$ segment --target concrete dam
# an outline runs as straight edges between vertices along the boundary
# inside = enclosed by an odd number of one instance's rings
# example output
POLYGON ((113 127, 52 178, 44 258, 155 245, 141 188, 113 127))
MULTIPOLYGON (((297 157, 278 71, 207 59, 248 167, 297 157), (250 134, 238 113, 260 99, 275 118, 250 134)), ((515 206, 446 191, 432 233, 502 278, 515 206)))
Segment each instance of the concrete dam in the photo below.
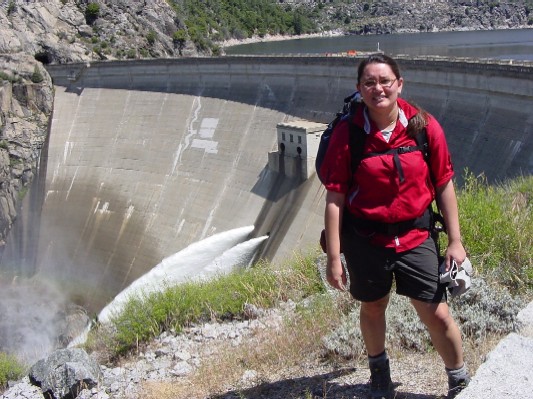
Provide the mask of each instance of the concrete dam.
MULTIPOLYGON (((281 263, 295 251, 315 248, 322 225, 325 192, 315 174, 305 178, 298 174, 285 173, 284 157, 274 154, 279 163, 276 169, 269 166, 269 153, 277 151, 277 124, 303 119, 326 124, 341 107, 343 98, 355 89, 357 58, 308 56, 304 57, 230 57, 110 62, 47 66, 55 87, 55 102, 48 143, 42 154, 41 183, 42 200, 36 269, 41 277, 59 281, 63 290, 92 311, 100 309, 125 287, 166 258, 207 237, 248 226, 247 239, 267 235, 256 256, 281 263)), ((533 172, 533 67, 444 60, 417 60, 399 59, 406 83, 402 95, 414 101, 436 116, 445 128, 458 179, 466 166, 475 174, 484 173, 490 182, 533 172)))

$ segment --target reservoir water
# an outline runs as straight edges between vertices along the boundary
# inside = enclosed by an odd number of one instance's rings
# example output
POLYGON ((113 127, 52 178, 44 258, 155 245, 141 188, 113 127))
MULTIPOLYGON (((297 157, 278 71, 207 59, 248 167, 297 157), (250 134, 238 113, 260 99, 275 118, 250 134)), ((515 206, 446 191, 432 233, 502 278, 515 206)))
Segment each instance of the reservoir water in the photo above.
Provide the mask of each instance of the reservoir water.
POLYGON ((454 32, 414 33, 379 35, 352 35, 333 37, 323 37, 299 39, 271 42, 263 42, 238 45, 225 49, 226 55, 235 55, 250 54, 254 55, 275 54, 317 54, 345 52, 350 50, 363 51, 374 51, 378 49, 392 56, 398 55, 425 56, 433 55, 437 56, 508 60, 533 61, 533 29, 513 29, 509 30, 472 31, 454 32))

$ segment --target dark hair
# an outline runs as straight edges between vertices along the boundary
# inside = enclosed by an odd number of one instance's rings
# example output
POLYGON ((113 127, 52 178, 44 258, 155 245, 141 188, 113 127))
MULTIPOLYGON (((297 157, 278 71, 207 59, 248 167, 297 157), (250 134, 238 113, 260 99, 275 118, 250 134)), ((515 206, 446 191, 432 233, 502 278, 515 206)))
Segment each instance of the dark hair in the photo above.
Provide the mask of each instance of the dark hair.
POLYGON ((412 103, 412 105, 419 111, 414 116, 409 119, 407 127, 407 135, 410 137, 414 137, 423 129, 427 126, 428 122, 428 113, 422 108, 417 105, 412 103))
MULTIPOLYGON (((358 85, 365 68, 370 64, 377 63, 389 65, 397 80, 401 77, 400 69, 396 61, 392 58, 384 54, 374 54, 361 61, 358 67, 357 79, 358 85)), ((415 137, 417 133, 421 131, 428 123, 428 115, 425 110, 416 104, 412 104, 419 112, 409 120, 407 128, 407 135, 410 137, 415 137)))

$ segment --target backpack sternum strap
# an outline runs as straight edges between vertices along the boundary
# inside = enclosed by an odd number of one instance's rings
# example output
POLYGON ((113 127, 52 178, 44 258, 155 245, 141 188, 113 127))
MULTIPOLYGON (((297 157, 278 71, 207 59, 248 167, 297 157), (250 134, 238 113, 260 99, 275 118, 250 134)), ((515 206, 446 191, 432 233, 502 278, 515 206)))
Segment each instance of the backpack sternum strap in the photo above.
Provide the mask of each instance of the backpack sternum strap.
POLYGON ((368 153, 363 155, 362 158, 368 158, 377 156, 393 154, 393 158, 395 166, 398 172, 400 183, 404 183, 405 179, 404 173, 401 164, 399 155, 408 153, 418 151, 424 152, 424 147, 420 145, 415 146, 404 146, 390 149, 385 151, 368 153))

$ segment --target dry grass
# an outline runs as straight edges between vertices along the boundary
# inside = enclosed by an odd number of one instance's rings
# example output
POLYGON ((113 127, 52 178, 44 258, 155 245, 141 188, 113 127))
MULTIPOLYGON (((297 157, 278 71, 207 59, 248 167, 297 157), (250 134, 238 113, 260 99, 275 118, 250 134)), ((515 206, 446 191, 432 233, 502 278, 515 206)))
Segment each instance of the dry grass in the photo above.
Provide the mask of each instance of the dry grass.
POLYGON ((255 384, 274 381, 285 378, 290 374, 306 368, 306 363, 311 363, 315 367, 322 357, 323 346, 320 339, 332 329, 335 324, 339 322, 343 306, 333 306, 330 300, 323 300, 309 308, 296 312, 276 329, 264 329, 257 332, 236 348, 225 342, 205 347, 201 358, 207 360, 189 377, 171 384, 163 383, 147 383, 143 394, 146 399, 161 399, 204 398, 232 390, 249 389, 255 384), (242 379, 247 374, 252 377, 242 379))
MULTIPOLYGON (((259 330, 236 347, 224 342, 213 343, 203 348, 200 366, 194 373, 170 383, 146 382, 142 388, 143 398, 150 399, 238 399, 257 399, 261 398, 276 399, 356 399, 366 397, 369 374, 364 353, 358 359, 344 359, 325 353, 321 340, 338 323, 345 308, 350 305, 350 301, 344 298, 329 308, 324 304, 309 308, 309 312, 298 312, 277 329, 259 330)), ((443 398, 446 393, 447 379, 441 359, 435 351, 420 353, 409 351, 391 345, 390 350, 392 377, 397 384, 396 399, 432 399, 443 398)), ((501 338, 494 336, 486 339, 482 344, 465 341, 465 357, 470 370, 473 374, 501 338)))
POLYGON ((465 360, 471 372, 475 372, 484 361, 485 363, 488 353, 493 350, 503 337, 504 336, 493 334, 491 335, 487 335, 484 340, 480 342, 469 339, 464 340, 463 345, 465 352, 465 360))

